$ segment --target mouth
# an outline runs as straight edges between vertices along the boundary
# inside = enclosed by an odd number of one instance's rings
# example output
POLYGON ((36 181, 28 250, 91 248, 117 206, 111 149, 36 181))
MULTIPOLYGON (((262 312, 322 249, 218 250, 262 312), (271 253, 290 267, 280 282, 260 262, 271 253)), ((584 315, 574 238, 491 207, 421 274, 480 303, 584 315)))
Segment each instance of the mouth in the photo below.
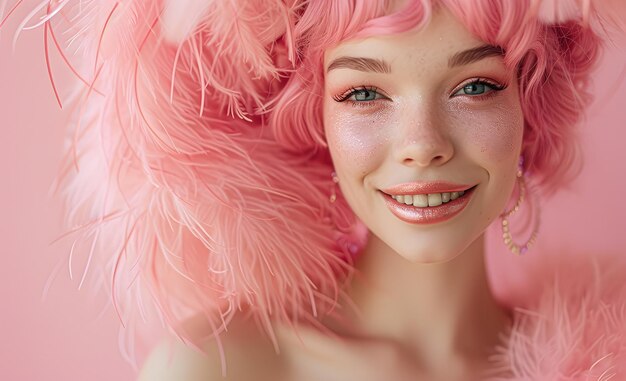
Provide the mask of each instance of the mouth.
POLYGON ((423 208, 426 207, 435 207, 455 200, 461 197, 474 188, 474 187, 464 191, 423 194, 405 195, 390 195, 394 200, 401 204, 410 205, 423 208))
POLYGON ((477 185, 465 189, 456 191, 436 193, 398 194, 389 194, 384 192, 380 192, 383 197, 388 208, 395 216, 405 222, 416 224, 431 224, 446 221, 454 217, 465 209, 472 197, 477 185))

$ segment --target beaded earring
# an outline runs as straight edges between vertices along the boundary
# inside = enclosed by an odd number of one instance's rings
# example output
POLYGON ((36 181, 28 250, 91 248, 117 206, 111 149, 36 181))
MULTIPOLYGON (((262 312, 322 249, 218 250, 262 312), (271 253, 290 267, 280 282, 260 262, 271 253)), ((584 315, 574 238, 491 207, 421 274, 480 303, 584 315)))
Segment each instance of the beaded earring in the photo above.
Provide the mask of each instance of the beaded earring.
POLYGON ((519 191, 518 199, 512 208, 503 212, 500 216, 502 229, 502 235, 505 246, 514 254, 519 255, 524 255, 535 242, 538 234, 539 222, 537 215, 530 198, 525 179, 523 169, 523 158, 520 158, 517 174, 516 174, 519 191), (518 211, 524 201, 527 201, 532 213, 535 217, 534 225, 529 238, 525 243, 521 244, 516 243, 511 234, 509 218, 518 211))

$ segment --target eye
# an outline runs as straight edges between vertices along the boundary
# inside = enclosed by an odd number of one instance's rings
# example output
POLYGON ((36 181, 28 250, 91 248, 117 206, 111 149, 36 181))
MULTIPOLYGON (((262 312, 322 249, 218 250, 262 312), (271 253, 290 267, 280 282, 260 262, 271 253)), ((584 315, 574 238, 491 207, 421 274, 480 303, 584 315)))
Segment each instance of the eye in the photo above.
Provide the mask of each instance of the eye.
POLYGON ((505 85, 501 85, 487 81, 483 79, 476 79, 464 85, 455 93, 452 95, 455 96, 463 95, 476 96, 487 95, 495 91, 500 91, 505 89, 507 87, 505 85))
POLYGON ((355 101, 371 101, 380 98, 380 94, 376 92, 375 88, 370 90, 366 89, 359 89, 361 90, 354 91, 351 96, 353 96, 355 101))
POLYGON ((335 101, 340 102, 348 101, 356 103, 374 101, 378 99, 387 99, 387 97, 380 93, 377 88, 373 87, 367 87, 363 86, 358 88, 352 88, 340 95, 332 97, 335 101))

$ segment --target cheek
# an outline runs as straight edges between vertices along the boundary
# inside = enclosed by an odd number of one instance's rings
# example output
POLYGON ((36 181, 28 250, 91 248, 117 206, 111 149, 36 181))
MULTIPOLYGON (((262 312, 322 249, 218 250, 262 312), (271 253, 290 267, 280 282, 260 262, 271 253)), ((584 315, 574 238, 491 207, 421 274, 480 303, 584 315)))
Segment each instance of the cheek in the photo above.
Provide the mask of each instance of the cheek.
POLYGON ((389 138, 388 134, 390 129, 387 123, 388 119, 385 115, 385 111, 368 112, 366 116, 357 112, 346 112, 346 108, 353 107, 344 103, 340 105, 326 105, 324 115, 324 124, 327 142, 336 168, 350 168, 350 172, 356 172, 362 175, 368 173, 371 168, 381 161, 386 149, 389 138))
POLYGON ((523 131, 523 115, 519 105, 510 104, 508 105, 501 105, 482 110, 461 109, 454 113, 455 119, 453 123, 457 126, 455 130, 459 138, 468 143, 472 156, 478 155, 485 161, 494 164, 506 164, 512 159, 517 160, 521 147, 523 131))

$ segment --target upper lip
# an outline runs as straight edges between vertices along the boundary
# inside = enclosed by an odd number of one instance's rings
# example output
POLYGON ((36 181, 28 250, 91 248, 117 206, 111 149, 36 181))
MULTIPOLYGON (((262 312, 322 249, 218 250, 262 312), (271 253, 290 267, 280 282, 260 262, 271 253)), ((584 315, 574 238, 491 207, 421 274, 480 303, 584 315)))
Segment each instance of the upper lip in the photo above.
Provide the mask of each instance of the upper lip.
POLYGON ((380 190, 383 192, 390 195, 409 195, 422 194, 445 193, 465 191, 473 187, 473 185, 462 184, 445 181, 421 181, 417 182, 412 182, 402 183, 380 190))

